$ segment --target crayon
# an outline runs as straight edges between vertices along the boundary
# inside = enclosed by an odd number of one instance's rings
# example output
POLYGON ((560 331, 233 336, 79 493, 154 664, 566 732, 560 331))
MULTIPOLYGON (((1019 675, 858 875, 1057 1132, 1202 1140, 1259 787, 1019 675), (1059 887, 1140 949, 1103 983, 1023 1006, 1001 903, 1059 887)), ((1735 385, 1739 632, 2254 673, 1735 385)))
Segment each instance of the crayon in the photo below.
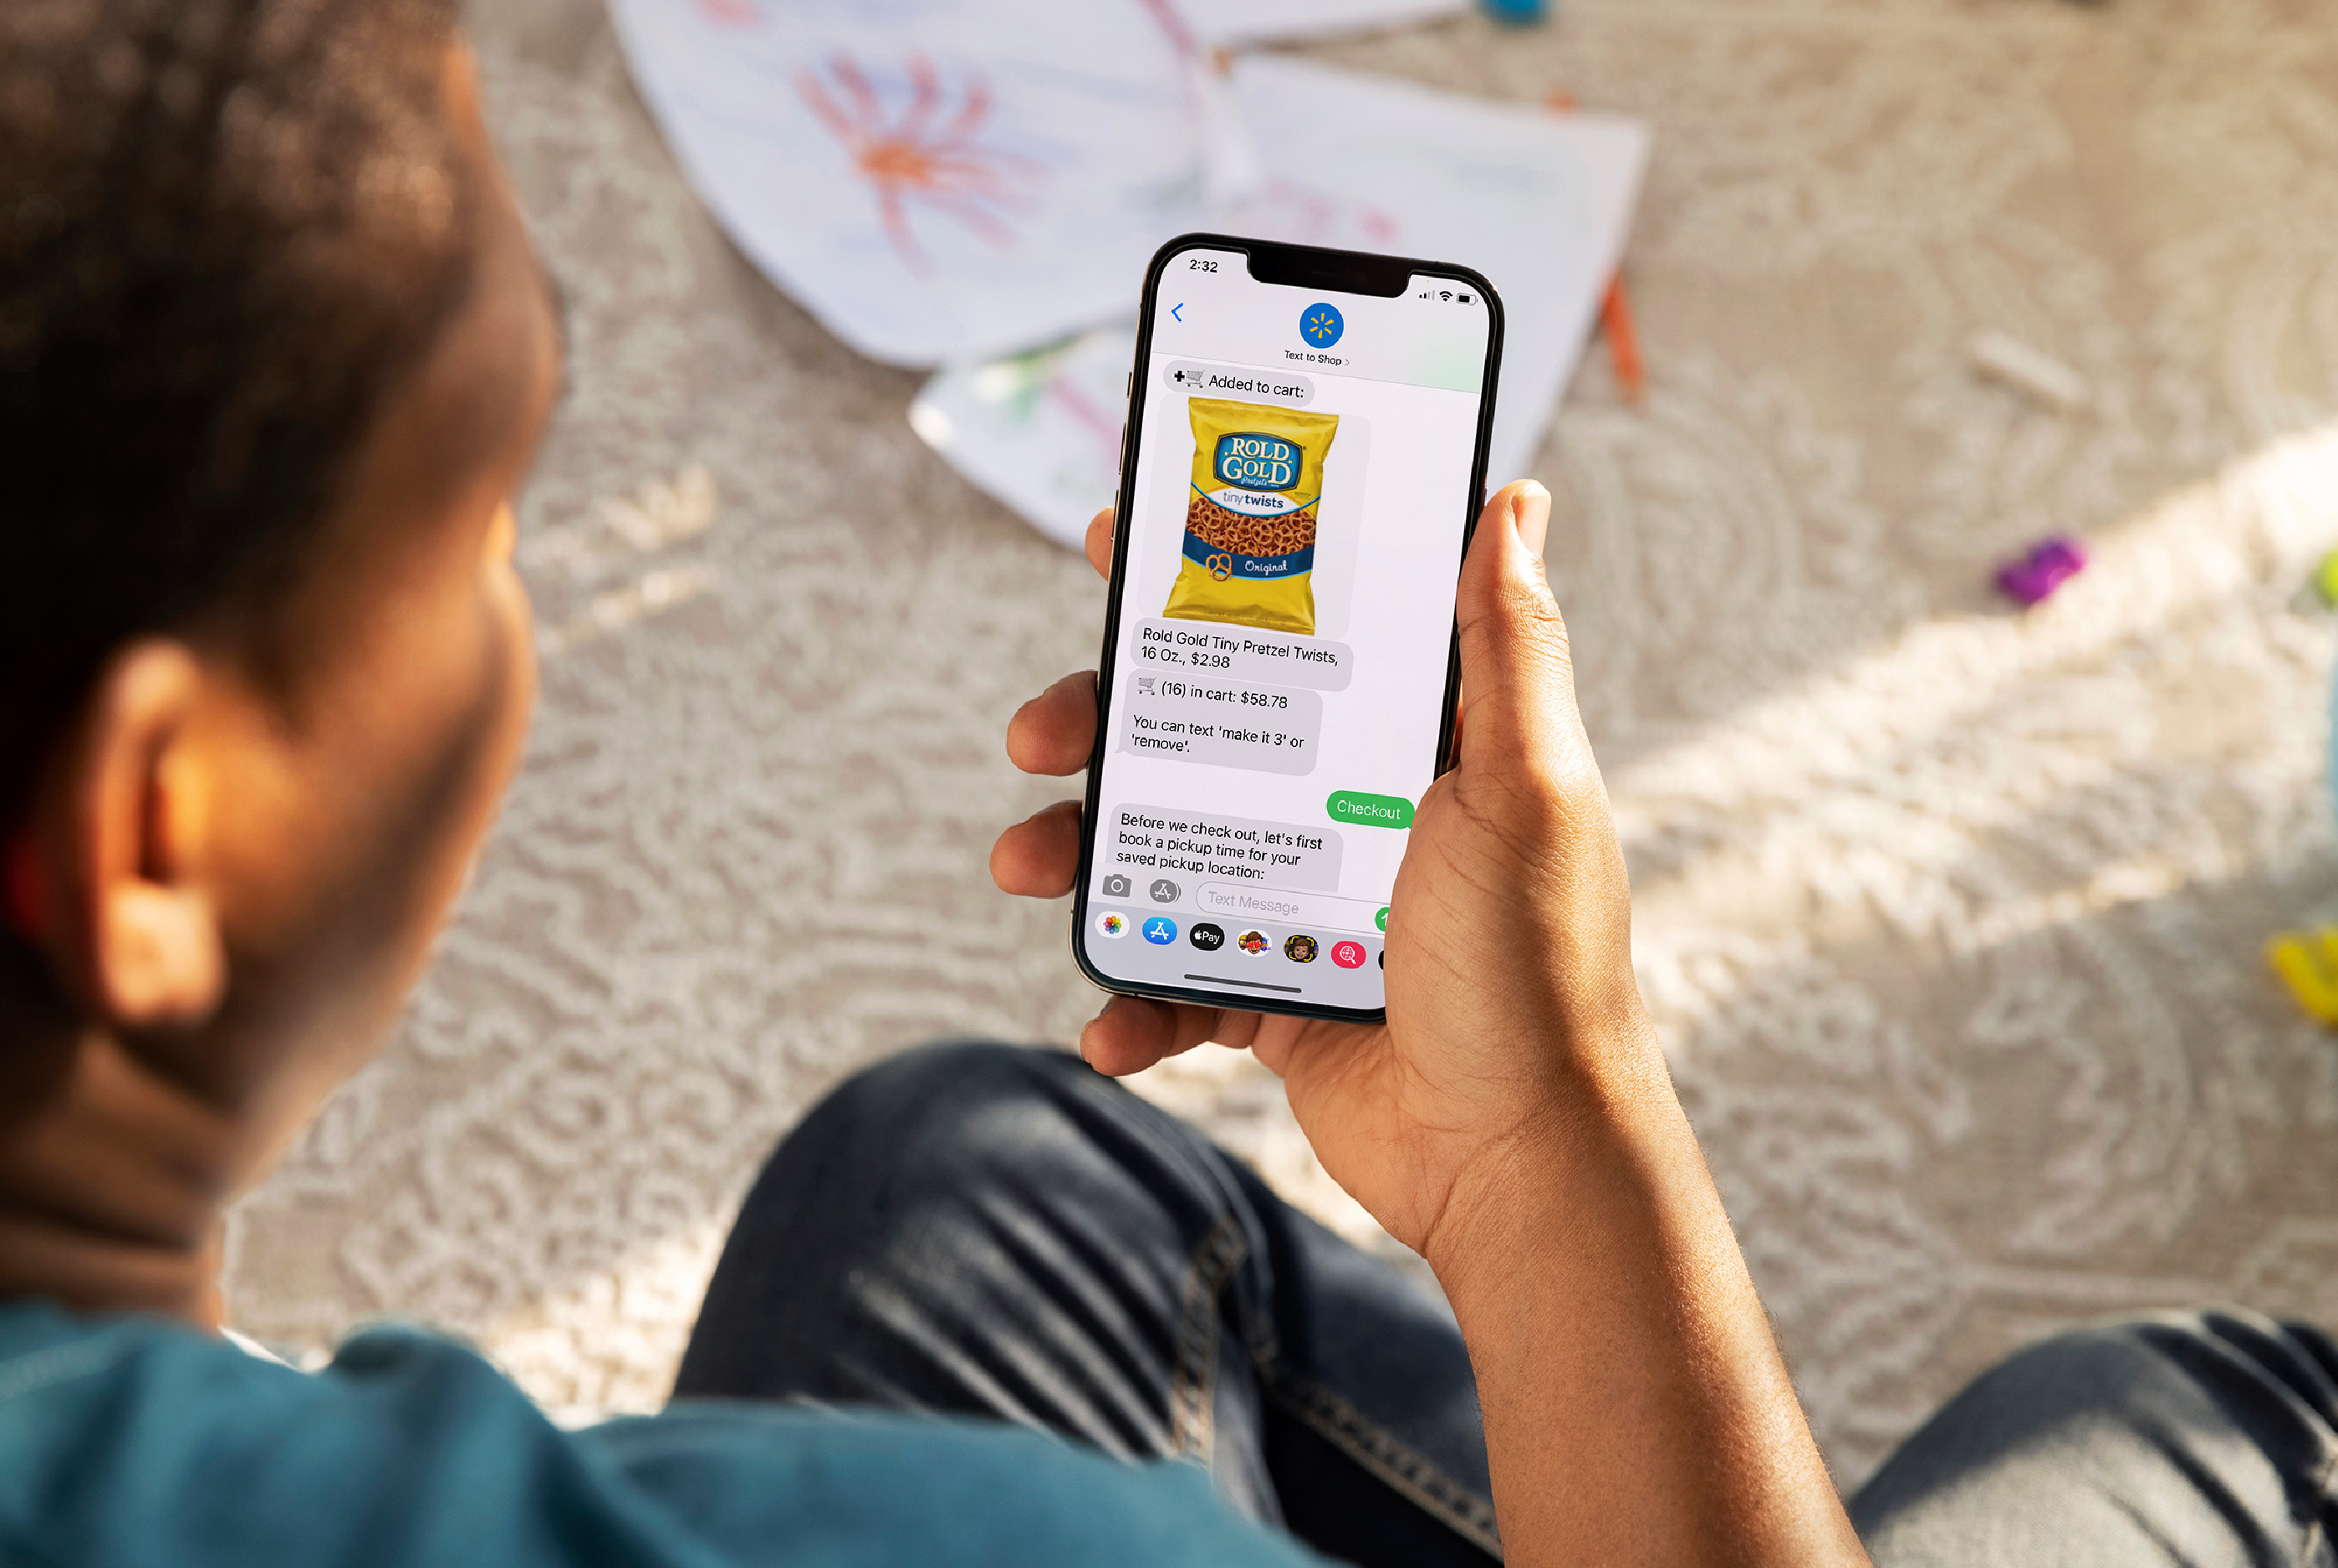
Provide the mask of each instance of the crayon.
MULTIPOLYGON (((1612 372, 1625 401, 1635 408, 1645 402, 1645 371, 1626 284, 1620 270, 1612 277, 1600 306, 1600 324, 1609 348, 1612 372)), ((1572 112, 1578 104, 1570 92, 1558 87, 1547 95, 1546 106, 1557 113, 1572 112)))

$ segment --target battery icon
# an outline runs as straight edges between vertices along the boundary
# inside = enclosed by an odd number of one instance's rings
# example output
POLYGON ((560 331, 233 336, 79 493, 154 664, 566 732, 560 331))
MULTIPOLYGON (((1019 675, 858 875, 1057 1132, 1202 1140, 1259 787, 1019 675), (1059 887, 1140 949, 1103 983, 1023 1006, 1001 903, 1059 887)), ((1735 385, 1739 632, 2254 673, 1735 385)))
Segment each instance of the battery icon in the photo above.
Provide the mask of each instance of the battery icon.
POLYGON ((1467 293, 1461 293, 1457 296, 1459 302, 1465 304, 1471 303, 1470 296, 1467 293))

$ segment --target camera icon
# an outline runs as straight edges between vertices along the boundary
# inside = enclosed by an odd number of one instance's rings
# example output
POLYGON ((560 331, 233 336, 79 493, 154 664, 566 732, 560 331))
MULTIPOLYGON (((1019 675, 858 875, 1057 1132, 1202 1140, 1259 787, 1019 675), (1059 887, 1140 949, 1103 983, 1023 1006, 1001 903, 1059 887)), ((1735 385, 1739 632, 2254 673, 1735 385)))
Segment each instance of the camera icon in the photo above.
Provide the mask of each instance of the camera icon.
POLYGON ((1102 886, 1103 896, 1113 898, 1125 898, 1130 895, 1132 889, 1131 878, 1124 874, 1115 873, 1105 877, 1102 886))

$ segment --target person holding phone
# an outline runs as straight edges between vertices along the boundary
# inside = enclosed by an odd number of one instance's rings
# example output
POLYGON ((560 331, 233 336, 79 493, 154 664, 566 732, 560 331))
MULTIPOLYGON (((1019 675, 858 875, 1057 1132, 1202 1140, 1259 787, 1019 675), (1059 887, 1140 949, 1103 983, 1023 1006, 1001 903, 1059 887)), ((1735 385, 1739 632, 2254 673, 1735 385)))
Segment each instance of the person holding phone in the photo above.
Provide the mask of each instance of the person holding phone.
MULTIPOLYGON (((964 1042, 904 1054, 850 1078, 781 1142, 743 1208, 664 1415, 562 1431, 474 1352, 412 1328, 362 1332, 321 1371, 300 1372, 222 1335, 221 1215, 376 1045, 413 983, 516 765, 535 677, 511 508, 555 400, 562 350, 548 290, 480 123, 472 65, 445 0, 18 0, 0 9, 0 1563, 85 1565, 1081 1564, 1389 1563, 1855 1563, 1862 1551, 1818 1458, 1631 979, 1624 866, 1572 697, 1565 633, 1536 560, 1549 498, 1530 484, 1495 496, 1464 556, 1449 507, 1420 523, 1449 533, 1464 714, 1450 771, 1420 791, 1385 932, 1385 1021, 1122 995, 1085 1033, 1088 1061, 1116 1075, 1214 1038, 1276 1068, 1329 1169, 1438 1270, 1454 1308, 1301 1218, 1208 1141, 1066 1053, 964 1042)), ((2061 1338, 1992 1373, 1936 1418, 1852 1504, 1879 1563, 2317 1561, 2327 1556, 2334 1348, 2313 1332, 2227 1315, 2061 1338)), ((1095 677, 1074 676, 1016 715, 1009 751, 1036 772, 1078 772, 1100 735, 1095 677)), ((992 864, 1008 892, 1054 898, 1079 881, 1086 838, 1076 802, 1007 831, 992 864)), ((1228 471, 1283 500, 1321 423, 1243 419, 1228 471)), ((1292 532, 1235 536, 1208 550, 1272 562, 1308 547, 1292 532)), ((1223 511, 1301 529, 1303 506, 1229 497, 1223 511)), ((1257 964, 1302 967, 1262 919, 1257 964)))

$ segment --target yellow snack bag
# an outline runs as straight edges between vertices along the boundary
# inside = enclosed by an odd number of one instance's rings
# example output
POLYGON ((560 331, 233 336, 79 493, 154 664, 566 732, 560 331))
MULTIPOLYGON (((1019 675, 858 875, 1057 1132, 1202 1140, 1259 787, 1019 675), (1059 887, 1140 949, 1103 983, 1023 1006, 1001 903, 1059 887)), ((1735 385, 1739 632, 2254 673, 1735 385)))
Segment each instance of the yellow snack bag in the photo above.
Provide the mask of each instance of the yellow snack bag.
POLYGON ((1193 399, 1188 409, 1195 443, 1182 563, 1164 613, 1164 616, 1227 623, 1311 636, 1316 626, 1311 574, 1323 462, 1338 429, 1338 415, 1223 399, 1193 399))

